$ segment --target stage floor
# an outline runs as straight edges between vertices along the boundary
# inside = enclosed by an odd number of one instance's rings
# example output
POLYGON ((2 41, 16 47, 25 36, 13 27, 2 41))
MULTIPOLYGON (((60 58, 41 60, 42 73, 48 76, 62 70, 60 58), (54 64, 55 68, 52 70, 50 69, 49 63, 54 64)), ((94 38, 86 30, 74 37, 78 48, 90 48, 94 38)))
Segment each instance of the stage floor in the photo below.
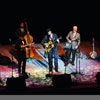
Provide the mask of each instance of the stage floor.
MULTIPOLYGON (((77 59, 77 66, 76 63, 76 59, 75 62, 75 66, 72 66, 70 63, 67 67, 66 65, 66 72, 67 74, 71 74, 72 81, 81 84, 95 84, 96 82, 96 75, 99 71, 100 72, 100 51, 99 42, 95 43, 95 51, 96 51, 98 55, 96 59, 94 60, 89 58, 89 54, 91 50, 92 52, 92 43, 90 42, 82 42, 79 48, 80 50, 80 58, 77 59), (72 73, 76 72, 76 66, 77 68, 77 74, 72 74, 72 73), (80 64, 79 66, 79 62, 80 60, 80 64), (80 67, 80 71, 79 69, 80 67)), ((48 86, 52 86, 52 79, 50 78, 46 78, 45 75, 48 74, 48 59, 44 57, 44 50, 41 44, 35 44, 34 46, 35 50, 35 54, 34 58, 30 59, 27 59, 26 70, 27 73, 29 73, 29 77, 30 78, 26 79, 26 83, 27 87, 32 87, 36 86, 39 87, 48 86)), ((16 52, 15 53, 14 45, 0 45, 0 54, 3 56, 8 57, 12 62, 12 56, 13 58, 13 75, 14 77, 18 77, 17 66, 16 52)), ((12 64, 7 65, 5 64, 0 64, 0 76, 3 83, 1 83, 2 86, 6 86, 6 84, 7 78, 12 77, 12 64)), ((65 53, 64 49, 65 43, 62 43, 58 44, 58 56, 59 72, 62 72, 59 74, 64 74, 65 72, 64 59, 65 53)), ((55 70, 54 73, 55 75, 55 70)), ((1 59, 0 61, 2 61, 1 59)), ((6 59, 5 61, 7 61, 6 59)))

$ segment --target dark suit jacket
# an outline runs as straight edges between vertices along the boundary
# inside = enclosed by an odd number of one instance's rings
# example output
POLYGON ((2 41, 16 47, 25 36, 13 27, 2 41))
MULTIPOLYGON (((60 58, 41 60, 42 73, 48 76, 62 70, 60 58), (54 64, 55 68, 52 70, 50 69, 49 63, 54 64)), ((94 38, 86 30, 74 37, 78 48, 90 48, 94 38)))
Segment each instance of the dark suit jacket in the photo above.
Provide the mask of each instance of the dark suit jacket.
MULTIPOLYGON (((42 43, 42 44, 44 48, 44 43, 48 43, 50 40, 50 36, 49 35, 45 35, 41 43, 42 43)), ((58 38, 56 34, 53 34, 53 41, 55 46, 57 46, 56 42, 57 44, 57 38, 58 38)))
POLYGON ((17 49, 18 52, 25 52, 25 48, 22 49, 20 46, 23 45, 23 42, 24 42, 24 44, 26 44, 25 38, 24 40, 21 40, 21 39, 17 39, 16 43, 15 43, 15 49, 17 49), (22 41, 24 41, 22 42, 22 41))

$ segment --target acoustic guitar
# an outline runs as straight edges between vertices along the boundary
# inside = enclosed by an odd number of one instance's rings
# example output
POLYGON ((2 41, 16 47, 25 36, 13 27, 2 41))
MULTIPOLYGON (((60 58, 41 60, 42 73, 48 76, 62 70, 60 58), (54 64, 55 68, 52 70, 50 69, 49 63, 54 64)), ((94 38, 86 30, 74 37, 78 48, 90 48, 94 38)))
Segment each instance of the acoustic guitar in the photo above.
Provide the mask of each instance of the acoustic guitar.
POLYGON ((63 38, 61 36, 54 41, 49 41, 48 43, 44 43, 45 48, 44 49, 45 53, 47 53, 51 51, 51 49, 55 48, 54 47, 54 43, 58 40, 57 39, 59 40, 63 38))

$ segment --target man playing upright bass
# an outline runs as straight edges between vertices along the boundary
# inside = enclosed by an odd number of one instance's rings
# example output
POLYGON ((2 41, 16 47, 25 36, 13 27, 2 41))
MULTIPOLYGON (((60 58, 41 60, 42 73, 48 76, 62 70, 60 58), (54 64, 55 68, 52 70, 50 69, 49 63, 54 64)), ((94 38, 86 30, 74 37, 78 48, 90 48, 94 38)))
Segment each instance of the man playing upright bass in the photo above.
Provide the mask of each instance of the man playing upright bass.
MULTIPOLYGON (((20 27, 20 31, 18 31, 16 32, 17 38, 15 45, 15 49, 17 50, 18 62, 18 72, 19 76, 23 76, 21 75, 25 76, 26 74, 26 70, 25 72, 26 68, 26 50, 24 46, 25 44, 26 46, 26 42, 24 38, 25 33, 24 24, 23 27, 20 27), (21 66, 22 64, 23 61, 23 66, 21 66)), ((21 24, 22 24, 22 23, 21 22, 21 24)))

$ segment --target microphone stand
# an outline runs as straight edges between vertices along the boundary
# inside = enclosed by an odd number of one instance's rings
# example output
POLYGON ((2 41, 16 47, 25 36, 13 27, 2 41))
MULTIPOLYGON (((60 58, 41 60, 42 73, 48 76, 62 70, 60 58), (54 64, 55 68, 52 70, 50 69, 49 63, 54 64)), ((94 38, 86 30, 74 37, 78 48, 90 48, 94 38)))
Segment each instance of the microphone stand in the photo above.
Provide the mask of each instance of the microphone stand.
POLYGON ((0 83, 3 83, 1 76, 1 69, 0 72, 0 83))
POLYGON ((80 55, 80 51, 79 48, 77 53, 76 51, 76 72, 70 74, 78 74, 82 75, 84 74, 80 72, 80 57, 81 59, 80 55), (78 68, 78 59, 79 61, 79 71, 78 68))
POLYGON ((77 54, 79 55, 76 55, 76 74, 80 74, 83 75, 80 71, 80 57, 81 59, 80 54, 80 50, 79 48, 77 54), (77 70, 78 68, 77 64, 78 65, 77 61, 79 60, 79 71, 77 70))
MULTIPOLYGON (((11 61, 12 69, 12 79, 13 77, 13 51, 12 53, 12 57, 11 61)), ((11 38, 9 40, 10 42, 10 46, 11 44, 11 38)))
POLYGON ((81 59, 80 54, 80 49, 79 52, 79 74, 83 75, 84 74, 80 72, 80 57, 81 59))
POLYGON ((13 54, 12 56, 12 79, 13 77, 13 54))

